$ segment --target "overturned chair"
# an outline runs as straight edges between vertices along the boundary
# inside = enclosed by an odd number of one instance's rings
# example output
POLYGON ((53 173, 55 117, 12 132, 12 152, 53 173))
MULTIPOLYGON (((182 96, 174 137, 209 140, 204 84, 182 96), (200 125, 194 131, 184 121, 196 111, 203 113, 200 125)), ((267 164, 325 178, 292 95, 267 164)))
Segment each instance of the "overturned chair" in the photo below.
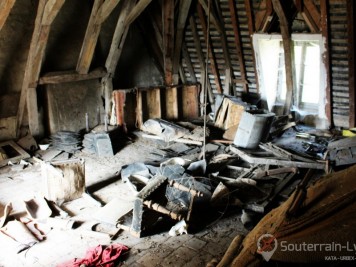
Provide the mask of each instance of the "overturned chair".
MULTIPOLYGON (((344 260, 342 264, 354 263, 356 259, 356 222, 356 165, 342 171, 332 173, 322 177, 316 182, 307 188, 299 188, 279 207, 266 214, 262 219, 246 237, 237 235, 225 253, 222 259, 217 266, 260 266, 265 261, 279 262, 277 266, 286 266, 281 263, 319 263, 335 265, 335 260, 344 260)), ((216 266, 212 261, 208 266, 216 266)))

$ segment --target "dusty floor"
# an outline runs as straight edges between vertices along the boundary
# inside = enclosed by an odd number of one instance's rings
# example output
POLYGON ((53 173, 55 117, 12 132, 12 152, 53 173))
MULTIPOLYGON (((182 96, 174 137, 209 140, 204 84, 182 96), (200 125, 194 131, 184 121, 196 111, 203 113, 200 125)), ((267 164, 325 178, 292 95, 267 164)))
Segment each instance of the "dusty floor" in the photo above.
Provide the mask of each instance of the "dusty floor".
MULTIPOLYGON (((123 258, 125 266, 204 266, 212 259, 221 257, 234 237, 240 233, 246 234, 247 230, 242 225, 238 214, 219 219, 202 230, 196 233, 172 237, 166 232, 143 238, 137 238, 124 231, 119 234, 115 240, 110 240, 108 235, 90 230, 91 226, 96 222, 92 216, 100 207, 85 197, 63 204, 62 208, 71 215, 71 219, 80 222, 79 226, 73 229, 65 230, 54 229, 46 231, 46 238, 29 249, 17 254, 0 243, 0 266, 8 267, 29 266, 54 266, 74 258, 83 258, 87 249, 101 244, 105 245, 115 243, 124 244, 130 248, 129 253, 123 258)), ((150 161, 161 160, 161 155, 151 154, 154 150, 154 146, 145 140, 139 140, 124 147, 113 157, 107 158, 99 158, 79 152, 74 156, 85 159, 86 187, 90 193, 103 204, 107 203, 114 198, 119 198, 125 203, 133 199, 132 195, 126 184, 121 181, 119 173, 123 165, 139 161, 150 161)), ((21 171, 22 166, 8 166, 0 169, 0 204, 4 206, 11 201, 15 213, 24 213, 24 200, 42 196, 44 186, 41 174, 40 164, 35 163, 21 171)))

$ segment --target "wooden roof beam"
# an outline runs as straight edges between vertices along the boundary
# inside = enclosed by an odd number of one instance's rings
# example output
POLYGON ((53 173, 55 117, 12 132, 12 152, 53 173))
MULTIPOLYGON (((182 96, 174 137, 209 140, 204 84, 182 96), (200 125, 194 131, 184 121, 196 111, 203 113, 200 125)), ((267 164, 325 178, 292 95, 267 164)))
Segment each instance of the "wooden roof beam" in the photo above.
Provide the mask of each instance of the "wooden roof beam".
POLYGON ((0 32, 4 25, 10 13, 10 12, 16 1, 17 0, 2 0, 0 3, 0 32))
MULTIPOLYGON (((210 20, 214 25, 220 34, 221 32, 222 34, 223 29, 222 31, 221 25, 213 9, 211 7, 210 12, 210 16, 209 14, 210 20)), ((207 0, 199 0, 199 2, 201 6, 204 10, 207 16, 208 16, 209 12, 208 8, 209 10, 208 3, 205 1, 207 0)), ((212 0, 208 0, 210 1, 212 0)))
POLYGON ((140 0, 131 11, 127 17, 126 24, 127 22, 127 25, 131 24, 145 9, 151 2, 153 0, 140 0))
POLYGON ((285 60, 286 82, 287 91, 285 104, 284 107, 284 114, 289 114, 292 102, 293 94, 294 83, 293 74, 293 61, 291 45, 291 41, 290 26, 288 22, 287 17, 281 3, 281 0, 272 0, 274 10, 279 18, 280 23, 280 27, 282 36, 284 52, 285 60))
POLYGON ((25 109, 26 103, 29 117, 29 123, 31 134, 36 137, 39 133, 39 123, 37 101, 37 94, 36 89, 45 52, 45 49, 47 45, 51 25, 66 0, 40 0, 38 4, 37 12, 34 29, 32 37, 22 85, 17 117, 17 135, 19 135, 25 109))

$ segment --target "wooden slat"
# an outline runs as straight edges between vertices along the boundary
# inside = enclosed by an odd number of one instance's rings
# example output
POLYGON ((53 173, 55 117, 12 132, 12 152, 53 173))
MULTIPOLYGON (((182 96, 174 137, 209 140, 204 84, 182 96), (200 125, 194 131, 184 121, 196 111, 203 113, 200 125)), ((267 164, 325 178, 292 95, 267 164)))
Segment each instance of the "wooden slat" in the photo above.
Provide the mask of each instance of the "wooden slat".
POLYGON ((214 105, 214 98, 211 86, 209 79, 205 79, 206 71, 206 65, 203 54, 197 30, 197 26, 192 15, 189 20, 190 25, 192 32, 194 42, 197 53, 198 58, 201 72, 201 75, 200 82, 202 85, 203 90, 207 89, 207 91, 209 99, 210 104, 214 105))
POLYGON ((119 4, 120 0, 106 0, 100 7, 97 13, 95 24, 101 24, 107 19, 118 4, 119 4))
POLYGON ((205 16, 203 12, 202 6, 199 4, 197 4, 197 8, 198 14, 202 28, 203 33, 205 40, 208 45, 209 49, 208 48, 210 63, 211 70, 214 76, 215 84, 216 84, 217 92, 221 94, 223 91, 221 86, 220 77, 214 54, 213 49, 212 43, 210 38, 207 39, 207 33, 208 31, 205 19, 205 16))
POLYGON ((9 15, 11 10, 14 5, 16 0, 1 0, 0 5, 0 32, 4 25, 9 15))
POLYGON ((325 64, 326 68, 326 86, 325 90, 326 96, 326 101, 325 110, 326 116, 331 127, 332 125, 333 127, 332 105, 331 79, 330 62, 329 35, 328 14, 327 9, 328 11, 328 0, 320 0, 321 25, 321 32, 323 37, 325 41, 325 52, 322 56, 323 62, 325 64))
POLYGON ((282 37, 283 43, 285 61, 286 81, 287 92, 286 95, 286 99, 284 107, 284 114, 289 114, 292 102, 294 84, 293 75, 293 57, 291 49, 291 34, 290 36, 288 21, 285 13, 282 7, 280 0, 272 0, 274 10, 279 18, 282 37))
POLYGON ((163 8, 163 41, 164 61, 165 81, 166 85, 173 85, 173 64, 174 42, 174 37, 175 39, 174 32, 174 1, 168 0, 164 0, 162 10, 163 8))
POLYGON ((75 71, 69 71, 53 72, 44 74, 39 80, 39 84, 41 85, 46 84, 54 84, 72 82, 95 79, 101 78, 105 76, 107 72, 104 68, 98 68, 86 74, 79 74, 75 71))
POLYGON ((349 66, 349 70, 348 74, 349 78, 349 101, 350 99, 349 106, 349 127, 356 127, 356 107, 355 103, 356 99, 355 94, 355 53, 354 49, 355 45, 355 33, 354 29, 355 21, 354 13, 355 9, 354 0, 347 0, 347 11, 348 31, 348 46, 349 50, 348 52, 349 66))
POLYGON ((183 100, 182 107, 183 118, 188 118, 190 119, 199 117, 199 88, 195 85, 191 85, 193 86, 184 86, 182 89, 182 102, 183 100))
POLYGON ((101 5, 103 4, 104 0, 95 0, 94 3, 89 21, 82 46, 76 68, 77 72, 81 74, 87 74, 89 70, 92 60, 97 42, 101 28, 101 24, 95 24, 96 18, 101 5))
POLYGON ((158 88, 153 88, 155 89, 148 90, 146 94, 147 94, 147 99, 148 113, 148 117, 149 119, 154 118, 161 118, 161 106, 160 93, 160 89, 158 88))
POLYGON ((181 56, 182 45, 183 41, 184 33, 185 26, 192 0, 181 0, 179 3, 179 10, 176 28, 176 32, 174 49, 173 62, 173 84, 178 84, 178 74, 181 56))
POLYGON ((145 9, 148 6, 152 0, 139 0, 139 1, 131 11, 127 17, 127 21, 126 22, 128 25, 132 23, 145 9))
POLYGON ((248 93, 248 86, 246 82, 246 73, 245 62, 243 56, 242 50, 241 37, 238 25, 237 15, 235 7, 235 1, 233 0, 229 0, 229 7, 231 20, 234 33, 234 41, 237 53, 237 55, 239 63, 241 76, 241 80, 245 81, 243 85, 244 91, 248 93))

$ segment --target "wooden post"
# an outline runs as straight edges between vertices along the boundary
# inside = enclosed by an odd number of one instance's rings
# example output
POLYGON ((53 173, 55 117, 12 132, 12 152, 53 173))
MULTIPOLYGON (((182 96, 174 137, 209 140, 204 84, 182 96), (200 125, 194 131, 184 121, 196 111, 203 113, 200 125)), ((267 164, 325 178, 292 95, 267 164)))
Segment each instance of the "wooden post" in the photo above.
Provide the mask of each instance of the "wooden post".
POLYGON ((287 88, 286 101, 284 107, 284 114, 289 114, 291 105, 292 104, 294 83, 293 78, 293 55, 291 47, 291 39, 288 21, 285 13, 282 7, 280 0, 272 0, 273 6, 276 13, 279 18, 281 31, 283 42, 284 53, 285 59, 286 83, 287 88))
POLYGON ((199 117, 199 89, 200 88, 195 85, 190 85, 192 86, 184 86, 182 89, 182 112, 183 118, 188 118, 190 119, 199 117))
POLYGON ((355 35, 354 26, 355 22, 354 13, 355 9, 354 0, 347 0, 347 8, 348 12, 347 16, 348 26, 348 33, 349 41, 348 39, 349 55, 349 126, 351 127, 355 127, 356 125, 356 119, 355 115, 356 111, 355 100, 356 102, 355 93, 355 53, 354 49, 355 45, 355 35))
POLYGON ((11 10, 14 5, 16 0, 1 0, 0 5, 0 32, 5 23, 11 10))
POLYGON ((322 56, 324 65, 326 66, 326 86, 325 90, 326 94, 326 101, 325 110, 328 121, 331 127, 333 126, 332 105, 331 81, 330 51, 329 38, 329 36, 328 13, 328 11, 327 13, 328 7, 327 0, 320 0, 321 25, 321 29, 322 35, 325 40, 325 54, 322 56))
POLYGON ((158 88, 153 88, 155 89, 148 90, 147 93, 147 98, 148 112, 148 116, 150 119, 153 118, 161 118, 161 108, 160 93, 160 89, 158 88))

